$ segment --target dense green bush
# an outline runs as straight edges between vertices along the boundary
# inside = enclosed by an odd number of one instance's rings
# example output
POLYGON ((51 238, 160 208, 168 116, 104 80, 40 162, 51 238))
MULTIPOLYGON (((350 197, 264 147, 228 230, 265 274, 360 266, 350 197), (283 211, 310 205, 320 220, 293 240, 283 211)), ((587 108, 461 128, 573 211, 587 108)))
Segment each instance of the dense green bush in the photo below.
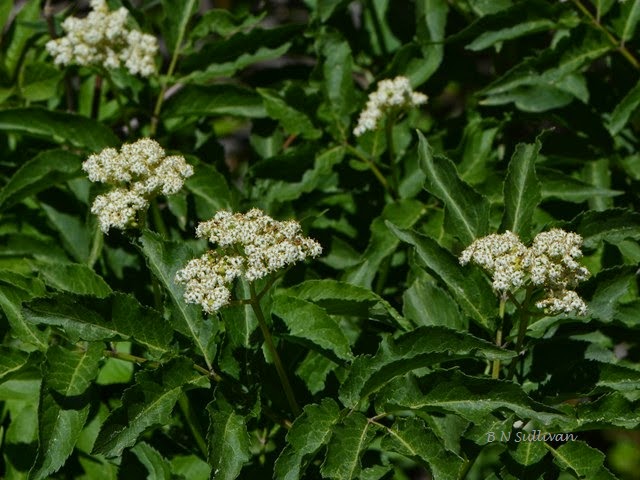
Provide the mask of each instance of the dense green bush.
POLYGON ((307 0, 255 5, 225 1, 226 10, 193 0, 132 1, 53 2, 0 0, 0 330, 1 474, 3 478, 367 479, 437 479, 640 478, 640 322, 639 274, 640 99, 640 0, 307 0))

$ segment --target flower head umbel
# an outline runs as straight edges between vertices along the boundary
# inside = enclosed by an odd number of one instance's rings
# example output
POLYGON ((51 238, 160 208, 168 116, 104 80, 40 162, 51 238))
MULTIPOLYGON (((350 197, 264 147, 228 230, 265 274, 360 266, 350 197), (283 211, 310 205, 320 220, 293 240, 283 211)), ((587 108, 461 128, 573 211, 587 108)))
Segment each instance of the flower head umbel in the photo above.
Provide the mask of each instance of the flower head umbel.
POLYGON ((383 80, 378 83, 378 87, 376 91, 370 94, 365 110, 362 111, 359 117, 358 124, 353 131, 354 135, 359 136, 367 131, 376 129, 381 119, 386 113, 394 110, 398 111, 403 110, 426 103, 428 97, 421 93, 413 91, 408 79, 402 75, 395 78, 383 80))
POLYGON ((126 228, 134 222, 137 211, 142 210, 148 206, 149 199, 159 194, 168 195, 177 193, 182 187, 185 179, 193 174, 193 169, 182 156, 166 156, 164 149, 155 141, 145 137, 133 143, 123 145, 119 152, 113 148, 104 149, 100 153, 92 155, 81 165, 91 181, 112 184, 115 188, 106 194, 97 196, 92 207, 92 213, 98 215, 102 231, 107 233, 111 227, 122 229, 126 228))
POLYGON ((231 301, 230 285, 237 277, 242 277, 251 282, 264 277, 270 273, 309 257, 316 257, 322 253, 322 248, 316 240, 300 235, 301 228, 297 221, 278 221, 266 215, 260 209, 253 209, 245 214, 218 211, 213 219, 199 224, 196 231, 198 237, 207 239, 219 248, 215 251, 209 251, 199 258, 192 260, 181 270, 177 272, 175 279, 186 286, 184 298, 187 303, 199 303, 207 313, 213 313, 231 301))
POLYGON ((51 40, 46 45, 46 49, 54 58, 55 64, 67 65, 74 64, 85 66, 94 65, 100 65, 108 69, 117 68, 123 65, 134 75, 149 76, 156 71, 154 59, 158 49, 157 39, 152 35, 142 33, 136 30, 129 29, 126 25, 128 12, 123 6, 114 12, 109 11, 106 0, 91 0, 92 11, 85 18, 67 17, 61 26, 67 34, 63 37, 51 40))
POLYGON ((492 276, 494 290, 504 293, 514 291, 523 286, 531 285, 543 288, 547 297, 536 303, 536 307, 544 309, 550 314, 571 313, 586 315, 587 311, 586 304, 572 288, 589 276, 588 270, 576 261, 582 257, 581 247, 582 237, 578 234, 558 229, 553 229, 537 235, 528 249, 513 232, 507 231, 502 234, 493 234, 476 240, 462 252, 459 261, 464 265, 472 261, 487 270, 492 276))

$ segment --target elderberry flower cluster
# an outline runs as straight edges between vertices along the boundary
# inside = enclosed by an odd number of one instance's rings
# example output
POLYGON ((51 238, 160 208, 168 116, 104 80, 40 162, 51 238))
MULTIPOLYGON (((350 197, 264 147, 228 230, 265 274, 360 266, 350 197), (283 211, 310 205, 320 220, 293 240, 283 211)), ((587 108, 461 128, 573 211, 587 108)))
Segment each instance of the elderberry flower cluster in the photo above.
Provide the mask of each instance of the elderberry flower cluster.
POLYGON ((91 0, 92 11, 84 18, 69 17, 64 20, 62 27, 67 34, 63 37, 51 40, 46 45, 47 52, 54 57, 54 63, 58 65, 76 64, 81 66, 100 65, 107 69, 117 68, 123 65, 134 75, 149 76, 156 71, 154 59, 158 49, 157 39, 151 35, 127 28, 126 23, 128 16, 128 12, 123 6, 114 12, 109 11, 106 0, 91 0))
POLYGON ((112 190, 95 198, 91 211, 98 216, 101 230, 106 233, 112 228, 124 229, 134 224, 137 212, 146 208, 150 199, 158 194, 169 195, 177 193, 182 187, 185 179, 193 174, 193 169, 182 156, 166 156, 165 150, 153 139, 143 138, 131 144, 124 144, 119 152, 113 148, 106 148, 99 153, 92 155, 81 165, 91 181, 109 184, 115 186, 112 190))
POLYGON ((387 112, 392 111, 399 111, 423 104, 427 102, 428 97, 421 93, 413 91, 408 79, 402 75, 395 78, 383 80, 378 83, 378 87, 376 91, 370 94, 366 107, 360 114, 357 126, 353 131, 354 135, 359 136, 367 131, 376 129, 380 121, 387 112))
POLYGON ((253 209, 244 214, 220 211, 210 220, 199 224, 196 231, 197 238, 206 238, 219 248, 215 251, 209 251, 199 258, 189 261, 184 269, 177 272, 175 281, 185 285, 184 298, 186 302, 200 304, 205 312, 214 313, 231 301, 231 283, 237 278, 242 277, 251 282, 264 277, 270 273, 309 257, 315 257, 323 253, 319 242, 300 234, 301 228, 298 222, 292 220, 286 221, 278 221, 266 215, 260 209, 253 209))
POLYGON ((537 235, 528 249, 513 232, 507 231, 502 234, 493 234, 476 240, 459 256, 460 263, 464 265, 472 261, 487 270, 492 275, 494 291, 503 292, 514 291, 528 284, 543 288, 547 297, 536 303, 537 308, 545 309, 549 314, 572 313, 586 316, 587 310, 586 304, 572 288, 589 276, 588 270, 576 261, 583 256, 581 250, 582 236, 556 228, 537 235))

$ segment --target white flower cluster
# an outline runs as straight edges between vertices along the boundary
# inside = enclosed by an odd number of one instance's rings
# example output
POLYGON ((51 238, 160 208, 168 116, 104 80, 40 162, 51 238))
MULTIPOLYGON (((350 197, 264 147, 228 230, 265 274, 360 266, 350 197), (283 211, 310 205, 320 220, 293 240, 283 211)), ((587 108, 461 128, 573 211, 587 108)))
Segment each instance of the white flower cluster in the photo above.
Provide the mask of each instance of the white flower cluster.
POLYGON ((493 276, 493 289, 501 292, 514 291, 528 283, 545 289, 547 297, 535 304, 539 308, 546 309, 550 314, 571 313, 586 315, 587 308, 585 303, 572 288, 589 276, 588 270, 576 261, 582 257, 581 247, 582 237, 578 234, 557 229, 537 234, 530 248, 522 244, 517 235, 509 231, 502 234, 494 234, 478 239, 463 251, 459 259, 461 264, 465 265, 471 261, 486 269, 493 276))
POLYGON ((300 235, 300 225, 295 221, 277 221, 266 215, 260 209, 253 209, 245 214, 233 213, 226 211, 218 211, 213 219, 199 224, 196 231, 198 237, 207 239, 220 247, 222 255, 216 251, 209 251, 199 258, 191 260, 183 269, 177 272, 175 281, 186 285, 184 297, 186 302, 200 304, 206 313, 213 313, 230 302, 231 294, 229 286, 234 279, 243 277, 250 282, 263 277, 274 271, 309 257, 316 257, 322 253, 322 249, 318 242, 310 238, 300 235))
POLYGON ((113 12, 109 11, 106 0, 91 0, 92 11, 85 18, 67 17, 62 24, 66 36, 47 42, 46 47, 48 53, 54 57, 55 64, 60 65, 78 64, 83 66, 96 65, 101 65, 106 68, 119 68, 123 63, 132 75, 148 76, 154 73, 156 69, 154 59, 158 49, 157 39, 151 35, 128 29, 126 25, 128 11, 123 7, 113 12))
POLYGON ((136 212, 147 207, 149 199, 158 194, 170 195, 178 192, 182 187, 185 179, 193 174, 193 169, 182 156, 166 156, 165 151, 155 140, 144 138, 130 144, 124 144, 119 152, 113 148, 104 149, 98 154, 93 154, 81 165, 91 181, 110 184, 116 187, 106 194, 97 196, 92 207, 92 213, 98 215, 101 229, 106 234, 111 227, 123 229, 134 223, 136 212))
POLYGON ((426 103, 428 98, 427 96, 421 93, 413 91, 408 79, 402 75, 395 78, 383 80, 378 83, 378 87, 376 91, 370 94, 366 107, 360 114, 357 126, 353 131, 354 135, 359 136, 367 131, 376 129, 381 118, 389 111, 406 109, 426 103))

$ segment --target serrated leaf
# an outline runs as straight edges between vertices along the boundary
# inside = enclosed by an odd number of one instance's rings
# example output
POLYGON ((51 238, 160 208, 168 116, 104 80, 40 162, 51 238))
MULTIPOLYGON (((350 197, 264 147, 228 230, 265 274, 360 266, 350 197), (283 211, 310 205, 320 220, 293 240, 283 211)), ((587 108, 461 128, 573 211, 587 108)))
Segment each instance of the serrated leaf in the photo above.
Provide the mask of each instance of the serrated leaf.
POLYGON ((172 336, 171 328, 158 312, 141 305, 132 296, 118 292, 105 299, 99 299, 68 294, 60 294, 45 298, 32 300, 23 307, 24 316, 28 322, 62 327, 73 340, 81 339, 88 341, 111 341, 132 339, 149 349, 152 355, 158 356, 168 351, 172 336))
POLYGON ((344 361, 350 361, 353 357, 350 348, 349 341, 342 331, 338 323, 328 315, 326 311, 317 305, 308 301, 288 295, 280 294, 274 297, 272 312, 283 320, 289 331, 289 336, 310 342, 319 347, 321 352, 330 352, 338 358, 344 361))
POLYGON ((352 480, 357 478, 361 470, 360 459, 374 436, 373 426, 364 415, 358 412, 353 412, 340 424, 334 427, 325 460, 321 467, 321 472, 324 478, 339 480, 352 480))
POLYGON ((609 198, 622 195, 623 191, 609 189, 591 185, 582 181, 562 174, 558 172, 550 172, 546 171, 543 175, 542 171, 541 176, 542 183, 541 194, 543 199, 554 198, 575 203, 580 203, 585 202, 594 198, 609 198))
POLYGON ((98 372, 99 361, 102 357, 102 346, 97 343, 89 345, 86 350, 71 351, 58 346, 52 346, 48 351, 39 409, 39 447, 38 454, 29 477, 38 480, 47 478, 61 467, 72 452, 78 437, 86 422, 90 407, 87 391, 98 372))
POLYGON ((406 74, 414 86, 420 85, 429 79, 438 69, 442 62, 444 54, 444 44, 446 26, 449 9, 448 3, 444 0, 423 0, 416 3, 416 40, 420 50, 421 56, 416 58, 415 54, 409 58, 406 67, 406 74))
POLYGON ((232 115, 243 117, 261 118, 266 116, 262 98, 251 90, 229 84, 217 84, 206 86, 186 86, 167 101, 162 113, 165 117, 204 116, 232 115))
POLYGON ((336 369, 337 364, 326 357, 314 351, 310 351, 300 363, 297 367, 295 373, 306 385, 309 391, 314 395, 325 388, 326 379, 330 372, 336 369))
POLYGON ((395 452, 413 459, 429 467, 434 480, 458 480, 465 463, 461 457, 446 450, 438 438, 427 426, 422 419, 415 417, 397 419, 391 428, 387 428, 387 433, 381 444, 382 449, 395 452))
POLYGON ((88 225, 77 216, 61 212, 46 204, 42 203, 41 208, 54 228, 59 234, 62 241, 62 244, 75 260, 81 263, 86 263, 90 255, 91 243, 91 234, 90 236, 88 225))
POLYGON ((196 204, 196 212, 199 218, 204 219, 210 219, 216 211, 231 208, 231 196, 229 187, 223 175, 212 166, 202 163, 195 169, 195 173, 185 181, 185 188, 194 195, 196 204))
POLYGON ((279 121, 286 132, 291 135, 299 135, 303 138, 310 139, 318 139, 321 135, 321 131, 315 128, 310 118, 304 113, 290 106, 288 102, 279 96, 275 90, 263 88, 258 88, 257 91, 262 97, 267 114, 272 118, 279 121))
POLYGON ((541 198, 540 185, 536 175, 535 163, 541 147, 540 141, 536 140, 535 144, 518 144, 510 161, 506 178, 504 184, 504 200, 505 206, 500 229, 513 231, 525 242, 530 239, 532 218, 541 198))
POLYGON ((184 267, 188 261, 195 257, 195 253, 184 243, 164 241, 161 236, 150 231, 146 230, 142 234, 139 240, 142 251, 153 274, 159 279, 171 298, 175 311, 176 323, 175 328, 188 337, 192 339, 198 350, 203 356, 208 367, 211 367, 213 360, 213 353, 210 347, 211 337, 216 333, 210 329, 213 322, 205 322, 199 309, 196 305, 186 303, 183 298, 183 290, 175 282, 175 276, 178 270, 184 267))
POLYGON ((495 321, 497 313, 495 302, 495 295, 486 278, 477 270, 470 271, 460 266, 456 258, 430 238, 407 230, 402 230, 390 223, 386 223, 393 233, 400 239, 414 246, 419 256, 430 270, 434 272, 444 283, 462 308, 469 316, 485 329, 490 330, 495 321))
POLYGON ((322 446, 328 443, 340 416, 340 411, 336 403, 331 398, 324 398, 318 406, 314 404, 305 406, 302 413, 294 422, 286 437, 287 445, 276 461, 274 468, 274 480, 297 480, 322 446))
POLYGON ((505 350, 491 343, 468 334, 443 327, 420 327, 397 338, 384 337, 375 356, 365 355, 358 356, 352 365, 348 377, 341 385, 339 397, 343 404, 350 408, 354 408, 360 400, 375 392, 397 376, 403 375, 412 370, 462 358, 478 358, 484 360, 507 360, 515 356, 515 352, 505 350))
POLYGON ((163 9, 165 14, 165 18, 163 23, 164 31, 164 38, 170 53, 174 52, 181 49, 182 45, 178 45, 178 41, 184 38, 189 20, 198 7, 198 2, 195 0, 162 0, 163 9))
POLYGON ((534 419, 546 425, 567 421, 567 417, 560 412, 548 406, 536 402, 529 398, 519 385, 506 381, 468 376, 456 370, 449 370, 430 373, 418 379, 411 376, 398 378, 387 385, 376 397, 376 409, 383 411, 399 409, 423 410, 429 412, 443 412, 456 414, 474 423, 482 422, 491 412, 506 410, 514 412, 521 419, 534 419))
POLYGON ((34 294, 21 288, 0 281, 0 308, 4 313, 11 328, 11 334, 22 341, 35 346, 40 350, 46 350, 48 346, 47 334, 38 330, 36 326, 26 321, 23 315, 21 307, 22 303, 32 298, 34 294))
POLYGON ((572 441, 564 444, 556 449, 550 448, 551 452, 555 458, 554 462, 564 470, 570 470, 579 476, 579 478, 594 478, 597 473, 603 469, 603 464, 605 456, 602 452, 589 446, 584 441, 572 441))
POLYGON ((345 273, 343 280, 353 284, 371 289, 372 284, 374 279, 379 272, 380 265, 384 260, 395 252, 400 242, 395 234, 389 228, 385 222, 389 221, 401 228, 410 228, 421 218, 425 211, 425 207, 421 202, 411 199, 404 199, 386 205, 381 215, 372 221, 371 228, 371 234, 369 242, 358 264, 348 269, 345 273))
POLYGON ((352 315, 392 321, 403 329, 409 329, 407 321, 383 298, 368 289, 348 283, 331 279, 309 280, 284 290, 287 294, 316 303, 330 314, 335 315, 352 315))
POLYGON ((632 402, 623 396, 625 394, 618 392, 613 392, 604 395, 593 401, 577 404, 575 410, 575 414, 576 418, 575 423, 571 428, 575 430, 583 429, 594 430, 602 428, 610 428, 613 426, 626 429, 636 429, 640 424, 640 409, 638 409, 638 402, 632 402))
POLYGON ((178 358, 166 363, 152 371, 142 371, 136 375, 134 385, 127 389, 122 398, 122 405, 113 410, 102 426, 94 446, 93 452, 103 454, 108 457, 116 457, 121 455, 123 450, 134 445, 141 434, 147 430, 158 425, 163 425, 171 422, 171 413, 178 399, 186 389, 199 385, 202 377, 192 367, 191 361, 183 358, 178 358))
POLYGON ((86 265, 74 263, 66 263, 32 260, 28 262, 42 278, 45 284, 59 290, 82 295, 90 295, 102 298, 108 296, 112 291, 103 278, 86 265))
POLYGON ((223 480, 232 480, 238 478, 243 467, 251 456, 251 445, 246 425, 246 418, 227 407, 219 410, 213 402, 207 407, 211 420, 208 436, 209 450, 209 456, 208 460, 212 468, 212 478, 223 480))
POLYGON ((59 183, 77 176, 80 170, 80 158, 69 151, 63 150, 47 150, 40 153, 20 167, 13 175, 0 191, 0 208, 4 209, 28 197, 59 183))
POLYGON ((618 208, 601 211, 586 211, 578 215, 569 222, 558 222, 554 225, 569 231, 573 231, 579 234, 583 237, 583 247, 590 249, 596 248, 603 240, 614 245, 625 239, 629 239, 640 240, 640 214, 630 210, 618 208))
POLYGON ((418 132, 419 143, 418 154, 421 168, 426 175, 425 184, 425 189, 442 200, 445 206, 445 223, 447 229, 464 243, 469 244, 477 238, 485 235, 488 231, 489 219, 489 204, 488 200, 476 192, 459 178, 454 163, 443 157, 434 157, 430 146, 422 133, 418 132))
POLYGON ((148 470, 147 480, 172 480, 171 467, 168 461, 154 448, 145 442, 141 442, 131 449, 132 452, 144 466, 148 470))
POLYGON ((640 82, 638 82, 625 96, 616 106, 610 116, 607 122, 607 127, 611 135, 614 136, 618 134, 626 125, 634 112, 636 112, 640 104, 640 82))
POLYGON ((0 379, 12 373, 21 369, 28 361, 29 353, 6 346, 0 346, 0 379))
MULTIPOLYGON (((510 454, 513 459, 521 465, 528 466, 538 463, 548 452, 543 443, 535 441, 521 441, 514 450, 510 450, 510 454)), ((526 431, 521 433, 526 435, 526 431)))
POLYGON ((41 138, 58 143, 66 143, 93 151, 97 151, 107 147, 119 144, 119 140, 108 127, 92 119, 75 114, 52 111, 35 108, 19 108, 13 109, 0 110, 0 131, 10 131, 41 138))
POLYGON ((640 20, 640 0, 625 0, 627 1, 621 2, 620 17, 612 22, 620 40, 622 45, 633 38, 635 31, 640 20))

